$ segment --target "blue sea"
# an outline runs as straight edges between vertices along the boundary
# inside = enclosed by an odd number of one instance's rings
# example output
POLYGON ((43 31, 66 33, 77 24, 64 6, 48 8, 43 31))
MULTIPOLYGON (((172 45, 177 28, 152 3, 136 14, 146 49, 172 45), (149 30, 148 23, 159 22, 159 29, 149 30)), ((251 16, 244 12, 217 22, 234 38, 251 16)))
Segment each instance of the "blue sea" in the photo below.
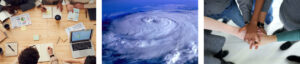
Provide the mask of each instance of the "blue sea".
POLYGON ((198 25, 198 14, 197 10, 198 10, 197 0, 102 0, 102 41, 102 63, 105 64, 198 64, 198 59, 198 25))

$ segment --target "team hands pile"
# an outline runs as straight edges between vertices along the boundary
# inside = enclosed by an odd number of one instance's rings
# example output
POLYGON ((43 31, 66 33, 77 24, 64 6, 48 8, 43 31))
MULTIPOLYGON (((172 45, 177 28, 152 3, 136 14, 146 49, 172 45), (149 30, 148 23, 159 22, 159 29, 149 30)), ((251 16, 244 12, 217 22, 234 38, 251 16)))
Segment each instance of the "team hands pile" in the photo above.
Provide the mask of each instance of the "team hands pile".
POLYGON ((238 34, 237 32, 236 36, 242 39, 250 45, 250 49, 252 49, 254 46, 256 50, 257 48, 258 50, 258 46, 273 42, 276 42, 277 41, 277 37, 274 35, 267 35, 266 31, 265 31, 263 26, 260 27, 257 25, 260 21, 260 23, 264 23, 264 18, 265 20, 266 13, 261 13, 259 18, 257 19, 259 20, 251 20, 250 23, 246 24, 244 27, 240 28, 238 34), (255 21, 257 22, 252 22, 255 21))

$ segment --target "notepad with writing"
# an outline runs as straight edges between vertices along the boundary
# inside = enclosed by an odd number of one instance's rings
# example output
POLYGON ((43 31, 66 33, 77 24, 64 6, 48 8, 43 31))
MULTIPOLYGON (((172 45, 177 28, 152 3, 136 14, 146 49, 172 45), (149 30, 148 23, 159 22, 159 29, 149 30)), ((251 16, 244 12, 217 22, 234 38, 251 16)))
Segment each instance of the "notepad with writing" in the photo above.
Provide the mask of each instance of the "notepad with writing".
POLYGON ((7 56, 17 56, 18 52, 18 44, 15 42, 9 42, 5 44, 5 50, 4 55, 7 56))
POLYGON ((62 14, 60 10, 56 7, 45 6, 46 10, 47 11, 42 14, 43 16, 43 18, 55 18, 56 15, 60 15, 61 17, 62 14))
POLYGON ((50 61, 50 56, 48 52, 48 47, 51 47, 54 51, 53 44, 54 43, 48 43, 44 44, 38 44, 32 45, 36 47, 39 53, 40 57, 38 61, 39 62, 45 62, 50 61))

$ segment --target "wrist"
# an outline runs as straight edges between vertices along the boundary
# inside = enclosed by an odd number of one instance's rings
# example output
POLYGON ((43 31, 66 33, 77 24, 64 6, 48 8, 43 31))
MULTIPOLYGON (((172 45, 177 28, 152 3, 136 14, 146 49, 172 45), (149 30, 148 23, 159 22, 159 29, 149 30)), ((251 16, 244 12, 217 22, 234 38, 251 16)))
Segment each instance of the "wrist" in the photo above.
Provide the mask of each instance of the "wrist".
POLYGON ((276 42, 277 40, 277 39, 276 35, 273 35, 269 36, 271 40, 271 42, 276 42))
POLYGON ((259 22, 264 23, 266 15, 267 15, 267 12, 261 12, 259 18, 259 22))

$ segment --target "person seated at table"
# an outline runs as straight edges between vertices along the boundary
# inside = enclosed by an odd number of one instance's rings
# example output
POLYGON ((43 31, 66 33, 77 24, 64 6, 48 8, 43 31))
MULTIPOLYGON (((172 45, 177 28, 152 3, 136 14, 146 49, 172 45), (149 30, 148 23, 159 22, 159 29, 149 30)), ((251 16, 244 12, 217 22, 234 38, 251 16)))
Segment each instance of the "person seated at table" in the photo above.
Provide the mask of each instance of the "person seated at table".
MULTIPOLYGON (((37 64, 38 63, 38 59, 40 58, 38 50, 33 46, 31 46, 27 48, 22 51, 18 58, 18 62, 15 64, 37 64)), ((50 56, 51 60, 50 59, 50 64, 58 64, 58 59, 54 56, 53 51, 54 50, 50 47, 48 47, 48 52, 50 56)))
POLYGON ((67 7, 68 11, 73 11, 73 8, 77 8, 81 9, 86 8, 96 8, 96 0, 91 1, 93 0, 65 0, 67 7))
POLYGON ((37 7, 41 8, 42 13, 43 12, 46 12, 46 7, 45 9, 44 5, 57 5, 57 8, 60 9, 61 12, 63 10, 62 3, 63 0, 42 0, 40 3, 42 4, 37 7))
POLYGON ((64 61, 68 63, 75 63, 88 64, 96 64, 96 57, 94 56, 87 56, 87 57, 80 59, 65 59, 64 61))
POLYGON ((35 7, 35 2, 37 1, 33 0, 3 0, 7 3, 5 4, 10 6, 6 6, 0 5, 0 11, 4 11, 4 10, 9 12, 10 14, 14 14, 17 12, 14 10, 21 9, 22 11, 26 11, 35 7))

